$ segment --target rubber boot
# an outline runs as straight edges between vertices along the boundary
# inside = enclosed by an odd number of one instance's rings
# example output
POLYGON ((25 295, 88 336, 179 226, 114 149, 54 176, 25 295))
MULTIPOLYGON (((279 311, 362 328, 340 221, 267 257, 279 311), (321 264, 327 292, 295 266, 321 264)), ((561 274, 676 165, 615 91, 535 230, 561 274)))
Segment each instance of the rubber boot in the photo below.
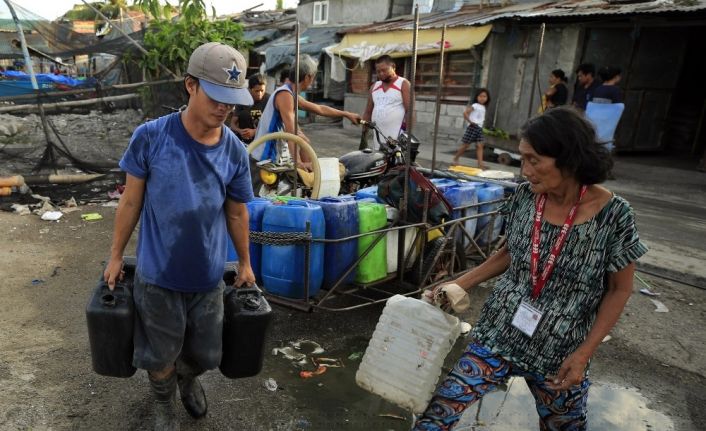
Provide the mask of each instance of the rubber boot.
POLYGON ((177 420, 175 409, 175 398, 177 383, 177 378, 176 373, 172 373, 171 376, 163 380, 158 380, 148 373, 150 383, 154 397, 154 431, 179 431, 179 424, 177 420))
POLYGON ((198 419, 206 415, 208 407, 205 392, 198 378, 199 375, 203 373, 203 370, 191 365, 181 358, 176 361, 177 378, 181 401, 185 409, 193 418, 198 419))

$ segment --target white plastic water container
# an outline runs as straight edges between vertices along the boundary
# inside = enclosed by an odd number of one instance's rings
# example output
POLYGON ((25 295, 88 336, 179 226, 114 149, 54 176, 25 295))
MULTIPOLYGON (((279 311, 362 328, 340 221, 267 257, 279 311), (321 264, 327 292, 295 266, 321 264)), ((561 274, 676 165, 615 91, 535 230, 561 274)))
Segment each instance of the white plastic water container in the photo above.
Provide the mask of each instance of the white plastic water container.
POLYGON ((341 180, 340 177, 339 162, 338 158, 332 157, 318 159, 321 171, 321 186, 318 198, 337 196, 339 192, 341 180))
MULTIPOLYGON (((397 251, 398 247, 399 230, 395 230, 393 231, 389 231, 386 236, 387 248, 387 274, 392 273, 397 271, 398 263, 397 259, 398 255, 397 251)), ((409 252, 413 247, 416 234, 416 228, 405 229, 405 234, 404 257, 406 257, 409 252)), ((394 207, 386 205, 387 218, 389 222, 396 220, 398 217, 398 210, 394 207)), ((408 264, 408 268, 412 266, 417 254, 417 250, 415 246, 408 264)))
POLYGON ((446 313, 435 307, 418 299, 395 295, 388 300, 364 355, 356 375, 356 383, 362 388, 378 395, 391 402, 416 414, 422 413, 431 399, 441 373, 444 361, 460 333, 461 327, 459 319, 446 313))

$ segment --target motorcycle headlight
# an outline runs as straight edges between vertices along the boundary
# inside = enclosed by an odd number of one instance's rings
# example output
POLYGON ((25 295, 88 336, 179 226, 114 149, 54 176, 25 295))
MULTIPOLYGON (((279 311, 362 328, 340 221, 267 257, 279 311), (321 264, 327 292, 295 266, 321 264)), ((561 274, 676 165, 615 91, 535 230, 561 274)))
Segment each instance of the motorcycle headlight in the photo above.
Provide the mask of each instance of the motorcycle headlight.
POLYGON ((276 183, 278 178, 276 174, 265 170, 261 169, 259 173, 261 181, 266 185, 272 185, 276 183))

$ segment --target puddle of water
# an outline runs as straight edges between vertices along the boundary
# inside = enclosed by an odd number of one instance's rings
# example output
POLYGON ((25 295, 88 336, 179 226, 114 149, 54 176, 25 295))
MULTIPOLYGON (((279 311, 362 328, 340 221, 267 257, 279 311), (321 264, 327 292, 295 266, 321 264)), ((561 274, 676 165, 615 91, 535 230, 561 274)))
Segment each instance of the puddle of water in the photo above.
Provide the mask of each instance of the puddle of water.
MULTIPOLYGON (((609 383, 593 382, 589 391, 588 404, 588 419, 589 429, 604 430, 639 431, 650 429, 665 431, 674 431, 673 422, 665 415, 647 407, 648 400, 636 389, 623 387, 609 383)), ((510 380, 507 391, 499 391, 486 395, 480 405, 477 404, 468 409, 454 431, 514 431, 520 429, 538 429, 538 418, 535 409, 535 401, 523 379, 515 377, 510 380)))
MULTIPOLYGON (((410 413, 358 387, 355 382, 355 377, 360 361, 347 359, 351 352, 364 352, 368 339, 355 337, 336 349, 324 352, 323 356, 341 359, 345 368, 332 368, 323 374, 307 379, 299 378, 300 369, 282 356, 270 356, 265 362, 265 368, 259 377, 263 379, 270 377, 275 379, 282 388, 283 393, 295 399, 295 422, 287 428, 293 430, 310 429, 363 430, 408 430, 412 424, 410 413)), ((589 429, 602 430, 641 431, 645 430, 674 431, 673 422, 665 415, 647 407, 648 400, 637 390, 605 382, 593 381, 589 392, 588 405, 588 417, 589 429)), ((538 422, 534 400, 523 378, 512 378, 508 384, 508 391, 497 391, 485 396, 482 403, 478 403, 468 409, 454 431, 500 431, 537 430, 538 422)), ((451 365, 451 360, 458 357, 465 343, 458 343, 447 359, 447 366, 451 365)), ((305 369, 314 369, 310 363, 305 369)))

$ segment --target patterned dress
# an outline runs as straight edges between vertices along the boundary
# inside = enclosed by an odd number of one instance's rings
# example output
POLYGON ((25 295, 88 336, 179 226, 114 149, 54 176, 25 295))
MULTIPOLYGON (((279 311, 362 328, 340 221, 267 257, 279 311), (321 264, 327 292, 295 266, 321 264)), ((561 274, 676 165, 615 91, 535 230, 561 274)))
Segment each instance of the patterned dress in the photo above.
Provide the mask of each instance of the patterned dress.
MULTIPOLYGON (((522 299, 528 299, 532 288, 530 278, 531 240, 535 210, 535 196, 527 184, 520 185, 515 194, 500 210, 506 215, 507 244, 511 259, 509 268, 498 280, 495 288, 486 301, 479 320, 473 332, 476 341, 524 370, 545 375, 556 373, 567 355, 576 350, 585 338, 592 326, 602 299, 606 291, 608 273, 619 271, 646 253, 647 249, 639 240, 632 209, 625 200, 615 195, 596 216, 585 222, 572 226, 554 269, 541 294, 534 303, 544 314, 533 336, 529 337, 511 325, 512 318, 522 299)), ((562 227, 542 221, 540 256, 541 269, 562 227)))
MULTIPOLYGON (((532 229, 535 212, 535 197, 528 185, 523 183, 501 209, 507 220, 507 245, 511 260, 509 268, 500 278, 484 306, 479 320, 472 334, 474 338, 437 390, 427 409, 414 425, 414 431, 449 431, 458 423, 464 410, 513 376, 523 377, 535 399, 540 431, 585 431, 587 427, 587 399, 590 383, 587 377, 564 391, 553 390, 547 383, 546 376, 556 374, 563 360, 581 344, 592 327, 607 287, 608 273, 620 271, 648 251, 638 237, 631 208, 623 198, 614 196, 599 213, 587 221, 571 228, 552 274, 534 305, 545 313, 531 338, 512 326, 512 319, 522 299, 529 299, 531 291, 530 270, 532 229)), ((540 249, 540 267, 545 262, 561 228, 543 220, 540 249)))

